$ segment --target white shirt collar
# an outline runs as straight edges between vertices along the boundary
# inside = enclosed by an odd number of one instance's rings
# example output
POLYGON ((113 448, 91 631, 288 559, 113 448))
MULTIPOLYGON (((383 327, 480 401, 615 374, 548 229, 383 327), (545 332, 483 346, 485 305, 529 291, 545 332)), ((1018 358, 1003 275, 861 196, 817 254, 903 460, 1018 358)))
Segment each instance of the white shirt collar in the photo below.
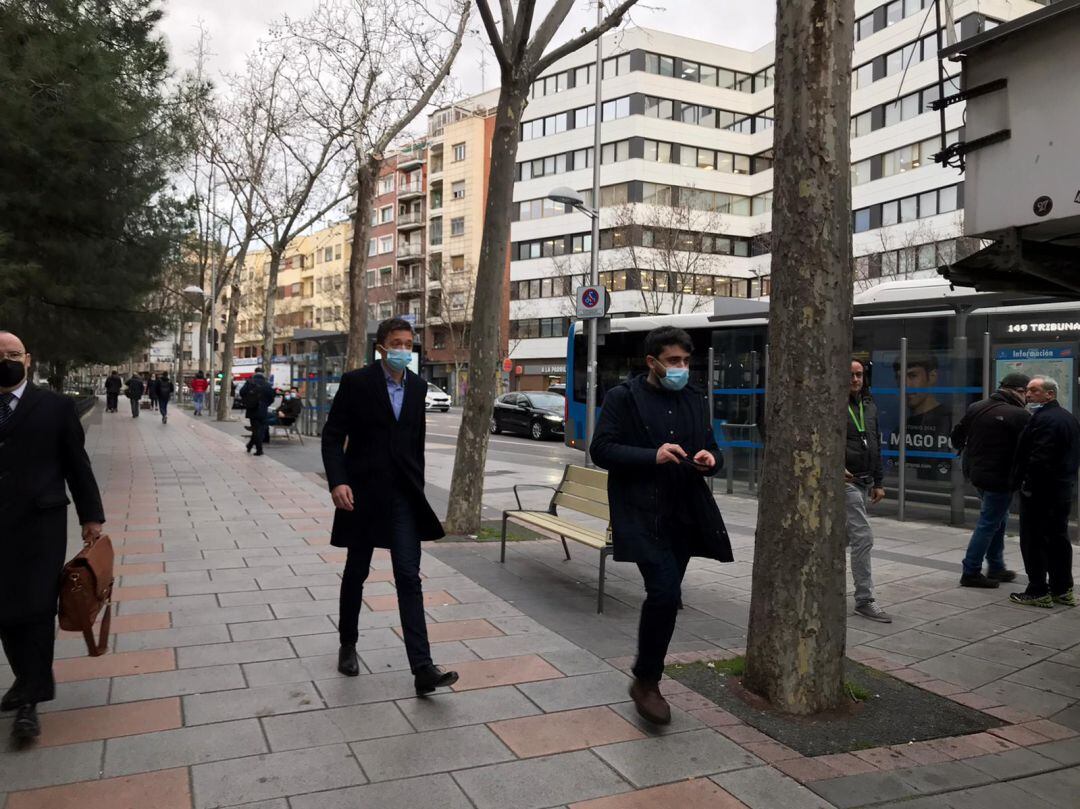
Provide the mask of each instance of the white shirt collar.
POLYGON ((21 400, 29 380, 24 379, 22 383, 12 391, 10 392, 16 400, 21 400))

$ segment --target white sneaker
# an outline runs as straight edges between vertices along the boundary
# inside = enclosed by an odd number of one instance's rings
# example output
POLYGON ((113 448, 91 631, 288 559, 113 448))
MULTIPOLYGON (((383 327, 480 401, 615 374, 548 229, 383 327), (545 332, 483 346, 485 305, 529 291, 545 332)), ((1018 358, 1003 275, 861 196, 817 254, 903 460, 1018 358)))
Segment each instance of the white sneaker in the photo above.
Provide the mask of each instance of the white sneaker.
POLYGON ((856 614, 871 620, 882 623, 892 623, 892 618, 874 601, 870 601, 856 606, 854 612, 856 614))

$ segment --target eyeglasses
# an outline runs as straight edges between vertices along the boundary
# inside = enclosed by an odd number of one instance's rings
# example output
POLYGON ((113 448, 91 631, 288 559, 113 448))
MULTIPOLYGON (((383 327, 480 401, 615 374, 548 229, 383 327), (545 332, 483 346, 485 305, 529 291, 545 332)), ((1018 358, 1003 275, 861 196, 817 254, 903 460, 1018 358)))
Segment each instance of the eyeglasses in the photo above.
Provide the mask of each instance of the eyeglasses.
POLYGON ((7 352, 0 352, 0 358, 9 360, 20 361, 24 359, 26 355, 26 353, 22 351, 9 351, 7 352))

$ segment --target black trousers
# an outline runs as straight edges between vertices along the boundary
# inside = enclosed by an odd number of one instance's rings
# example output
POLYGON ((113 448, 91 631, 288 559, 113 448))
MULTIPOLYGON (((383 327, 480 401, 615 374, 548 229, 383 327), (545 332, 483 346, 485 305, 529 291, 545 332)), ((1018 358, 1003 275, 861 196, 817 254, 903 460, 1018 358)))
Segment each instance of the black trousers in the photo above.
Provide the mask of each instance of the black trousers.
POLYGON ((119 394, 118 393, 106 392, 107 407, 107 411, 115 412, 117 410, 119 394))
POLYGON ((1020 546, 1026 574, 1029 580, 1026 592, 1031 595, 1042 596, 1047 594, 1060 595, 1073 587, 1072 566, 1072 548, 1068 535, 1068 521, 1071 503, 1071 486, 1065 486, 1055 491, 1034 493, 1030 496, 1020 495, 1020 546))
POLYGON ((666 654, 672 637, 681 600, 681 584, 691 555, 689 545, 684 538, 685 534, 680 529, 677 536, 671 538, 656 550, 656 558, 647 562, 639 562, 638 566, 644 580, 646 595, 640 614, 637 657, 632 672, 636 678, 649 682, 659 682, 662 676, 666 654))
POLYGON ((133 417, 138 417, 140 410, 140 399, 136 398, 129 397, 133 417))
POLYGON ((0 626, 0 641, 15 678, 13 689, 20 704, 33 704, 54 700, 55 688, 52 669, 54 653, 55 621, 50 617, 20 624, 0 626))
POLYGON ((251 430, 251 434, 247 446, 248 449, 254 447, 256 452, 263 453, 263 444, 267 431, 267 417, 264 413, 259 415, 249 417, 249 423, 251 430))
MULTIPOLYGON (((421 551, 413 513, 405 498, 397 498, 385 505, 391 513, 391 535, 389 541, 400 619, 408 660, 413 673, 432 662, 426 626, 420 570, 421 551)), ((374 548, 370 544, 349 547, 341 585, 339 611, 339 635, 341 644, 356 644, 358 637, 358 628, 364 584, 368 576, 374 548)))

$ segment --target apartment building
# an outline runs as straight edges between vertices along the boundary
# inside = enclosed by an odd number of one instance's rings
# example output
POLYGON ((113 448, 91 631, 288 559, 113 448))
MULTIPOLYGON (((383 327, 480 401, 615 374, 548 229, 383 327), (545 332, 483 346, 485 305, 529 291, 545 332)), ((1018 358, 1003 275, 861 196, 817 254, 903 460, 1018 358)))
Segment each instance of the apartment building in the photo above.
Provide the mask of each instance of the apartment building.
MULTIPOLYGON (((601 118, 600 276, 611 294, 613 317, 710 311, 716 297, 753 298, 768 295, 771 256, 773 72, 775 45, 743 51, 649 29, 633 28, 604 37, 601 118)), ((936 28, 931 0, 857 0, 851 130, 855 270, 859 284, 928 273, 977 247, 962 237, 963 176, 930 160, 940 148, 939 116, 928 107, 938 96, 936 28)), ((566 338, 573 310, 573 290, 588 275, 591 241, 589 217, 545 199, 557 185, 578 188, 591 206, 596 51, 588 47, 564 59, 536 82, 521 126, 511 248, 509 349, 521 389, 537 389, 565 379, 566 338)), ((1019 0, 957 0, 954 9, 957 36, 963 38, 1040 7, 1042 3, 1019 0)), ((962 103, 947 109, 946 130, 954 141, 963 125, 962 103)))

